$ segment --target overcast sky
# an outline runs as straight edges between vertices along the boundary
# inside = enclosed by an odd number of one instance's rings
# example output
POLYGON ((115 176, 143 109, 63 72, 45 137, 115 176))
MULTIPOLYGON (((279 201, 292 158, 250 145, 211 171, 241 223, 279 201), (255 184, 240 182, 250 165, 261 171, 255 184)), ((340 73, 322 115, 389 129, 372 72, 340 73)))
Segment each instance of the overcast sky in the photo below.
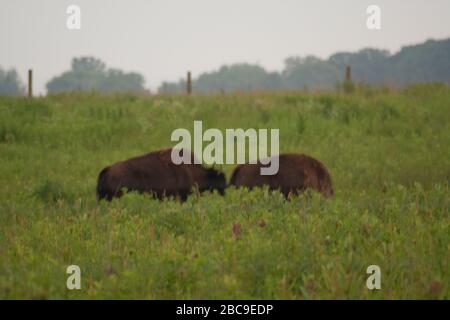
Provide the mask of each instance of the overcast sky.
POLYGON ((139 72, 145 76, 147 86, 154 90, 165 80, 174 81, 185 75, 187 70, 191 70, 195 76, 202 72, 216 69, 222 65, 238 62, 257 63, 269 70, 280 70, 283 66, 283 61, 287 56, 312 54, 324 58, 338 51, 352 51, 367 47, 383 48, 395 52, 405 45, 418 43, 430 38, 439 39, 450 37, 450 0, 340 0, 176 0, 38 0, 0 0, 0 65, 7 68, 15 67, 25 82, 27 68, 33 68, 35 73, 35 91, 45 93, 45 84, 54 76, 70 68, 71 59, 75 56, 92 55, 101 59, 110 67, 139 72), (366 26, 366 9, 371 3, 381 7, 381 31, 368 30, 366 26), (67 17, 66 10, 71 3, 81 7, 81 30, 68 30, 66 26, 67 17))

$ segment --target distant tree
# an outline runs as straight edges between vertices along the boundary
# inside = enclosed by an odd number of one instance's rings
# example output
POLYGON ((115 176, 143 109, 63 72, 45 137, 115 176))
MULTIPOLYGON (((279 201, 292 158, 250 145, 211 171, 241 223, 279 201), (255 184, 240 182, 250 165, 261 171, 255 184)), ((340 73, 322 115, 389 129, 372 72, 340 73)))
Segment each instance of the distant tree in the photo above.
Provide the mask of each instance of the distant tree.
POLYGON ((386 79, 387 63, 390 57, 390 53, 385 50, 366 48, 355 53, 343 52, 332 55, 328 60, 331 64, 338 68, 341 80, 344 76, 345 65, 351 65, 352 79, 358 82, 363 82, 371 84, 374 84, 382 82, 386 79))
POLYGON ((101 84, 101 91, 140 91, 144 90, 143 86, 144 80, 143 76, 137 73, 131 72, 133 73, 125 73, 120 70, 114 69, 108 69, 105 74, 105 78, 101 84))
POLYGON ((217 92, 223 89, 225 92, 238 90, 245 91, 261 90, 270 89, 275 89, 277 85, 277 79, 272 79, 273 75, 269 75, 263 68, 257 65, 243 64, 235 64, 230 66, 223 66, 217 71, 200 75, 194 84, 194 89, 206 92, 217 92))
POLYGON ((327 61, 325 61, 313 56, 308 56, 304 58, 300 57, 290 57, 285 60, 285 67, 281 74, 284 88, 291 89, 301 89, 305 87, 316 89, 332 89, 339 78, 339 73, 338 69, 327 61))
POLYGON ((0 66, 0 95, 22 95, 24 92, 24 86, 21 81, 15 69, 6 70, 4 69, 0 66))
POLYGON ((106 65, 100 60, 93 57, 82 57, 78 58, 73 58, 71 65, 72 67, 72 71, 77 72, 87 72, 104 73, 106 70, 106 65))
POLYGON ((450 39, 438 41, 434 40, 429 40, 422 44, 403 47, 400 52, 393 56, 388 62, 387 70, 389 71, 387 76, 394 82, 403 85, 418 82, 430 82, 435 81, 450 82, 450 39))
MULTIPOLYGON (((193 81, 193 88, 194 92, 213 93, 221 92, 248 91, 274 89, 280 88, 281 80, 278 73, 269 73, 263 68, 257 65, 245 64, 236 64, 228 66, 222 66, 219 70, 208 73, 201 74, 197 79, 193 81)), ((158 91, 167 93, 182 92, 186 91, 186 82, 184 79, 180 79, 178 83, 170 83, 164 82, 160 87, 158 91)))
POLYGON ((123 71, 115 69, 107 69, 105 64, 100 60, 93 57, 81 57, 72 59, 71 71, 65 71, 62 75, 55 77, 47 83, 47 87, 48 93, 52 93, 66 91, 86 91, 115 92, 124 91, 131 92, 144 91, 144 80, 143 76, 137 73, 124 73, 123 71))

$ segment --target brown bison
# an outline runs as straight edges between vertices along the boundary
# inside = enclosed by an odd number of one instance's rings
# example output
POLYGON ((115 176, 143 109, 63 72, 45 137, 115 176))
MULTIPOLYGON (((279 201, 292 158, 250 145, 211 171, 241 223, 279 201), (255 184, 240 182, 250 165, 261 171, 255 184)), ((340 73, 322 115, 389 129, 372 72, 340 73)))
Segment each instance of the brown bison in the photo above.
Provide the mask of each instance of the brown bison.
POLYGON ((254 187, 260 187, 265 185, 269 186, 269 190, 278 190, 282 192, 287 199, 290 193, 297 194, 308 188, 314 189, 327 197, 332 196, 334 192, 330 175, 324 165, 319 161, 309 156, 302 154, 283 154, 279 156, 279 171, 274 175, 261 175, 260 168, 266 166, 260 162, 253 164, 244 164, 235 168, 230 181, 230 185, 241 187, 247 187, 250 189, 254 187))
POLYGON ((142 193, 151 193, 159 199, 166 197, 178 197, 184 201, 195 186, 201 192, 208 190, 217 190, 222 195, 226 186, 226 181, 223 172, 210 168, 206 168, 199 164, 193 164, 194 155, 189 150, 178 150, 182 153, 188 151, 191 155, 191 164, 183 164, 177 165, 172 162, 171 157, 172 148, 153 152, 116 163, 103 169, 98 176, 97 189, 97 198, 110 200, 114 197, 122 197, 124 188, 127 191, 136 191, 142 193))

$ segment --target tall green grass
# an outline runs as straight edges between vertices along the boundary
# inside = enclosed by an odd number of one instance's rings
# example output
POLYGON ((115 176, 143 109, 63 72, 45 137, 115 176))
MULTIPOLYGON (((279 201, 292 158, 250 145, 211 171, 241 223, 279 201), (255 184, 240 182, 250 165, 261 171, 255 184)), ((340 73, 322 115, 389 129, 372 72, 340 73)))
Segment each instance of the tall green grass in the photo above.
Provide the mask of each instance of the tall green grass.
MULTIPOLYGON (((450 91, 448 85, 430 84, 410 87, 397 91, 356 88, 353 93, 260 93, 249 95, 199 96, 135 96, 131 95, 67 94, 31 99, 0 96, 0 298, 148 298, 152 299, 189 298, 285 298, 289 299, 318 298, 365 298, 376 299, 411 298, 450 299, 450 218, 449 214, 450 144, 450 91), (306 153, 319 159, 331 170, 336 196, 326 201, 314 192, 286 202, 281 194, 260 190, 251 191, 228 189, 224 197, 214 194, 190 197, 187 202, 160 201, 133 194, 111 203, 97 203, 95 193, 97 173, 105 166, 114 162, 172 145, 170 134, 176 128, 193 129, 193 120, 203 120, 203 128, 280 128, 280 151, 306 153), (66 267, 72 264, 80 265, 82 275, 82 289, 70 291, 66 287, 66 267), (366 288, 366 268, 373 264, 379 265, 382 273, 382 289, 371 291, 366 288), (240 225, 241 232, 233 232, 234 225, 240 225)), ((224 164, 223 169, 229 177, 234 166, 224 164)))

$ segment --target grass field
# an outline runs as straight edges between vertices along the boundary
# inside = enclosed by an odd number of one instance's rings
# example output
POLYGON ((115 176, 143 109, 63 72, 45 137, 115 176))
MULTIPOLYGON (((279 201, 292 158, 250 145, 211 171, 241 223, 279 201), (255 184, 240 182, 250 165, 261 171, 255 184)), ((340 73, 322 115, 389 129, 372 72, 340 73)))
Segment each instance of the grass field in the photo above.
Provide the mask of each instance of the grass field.
MULTIPOLYGON (((430 84, 410 87, 398 91, 361 88, 352 93, 256 93, 251 95, 183 96, 151 96, 80 94, 68 94, 31 99, 0 96, 0 298, 52 299, 107 298, 160 299, 183 298, 317 299, 334 298, 389 299, 402 298, 450 299, 450 227, 449 204, 450 156, 450 87, 430 84), (190 197, 187 202, 159 201, 132 193, 113 203, 97 202, 95 192, 97 174, 105 166, 114 162, 172 145, 170 134, 176 128, 192 129, 194 120, 203 120, 203 128, 280 128, 280 152, 302 152, 318 158, 330 169, 336 195, 328 201, 313 193, 286 202, 280 193, 227 189, 225 197, 214 194, 190 197), (73 264, 80 266, 82 290, 66 289, 66 267, 73 264), (368 290, 366 268, 373 263, 381 268, 381 290, 368 290), (233 232, 233 227, 239 224, 241 232, 233 232)), ((226 164, 223 168, 229 178, 233 166, 226 164)))

